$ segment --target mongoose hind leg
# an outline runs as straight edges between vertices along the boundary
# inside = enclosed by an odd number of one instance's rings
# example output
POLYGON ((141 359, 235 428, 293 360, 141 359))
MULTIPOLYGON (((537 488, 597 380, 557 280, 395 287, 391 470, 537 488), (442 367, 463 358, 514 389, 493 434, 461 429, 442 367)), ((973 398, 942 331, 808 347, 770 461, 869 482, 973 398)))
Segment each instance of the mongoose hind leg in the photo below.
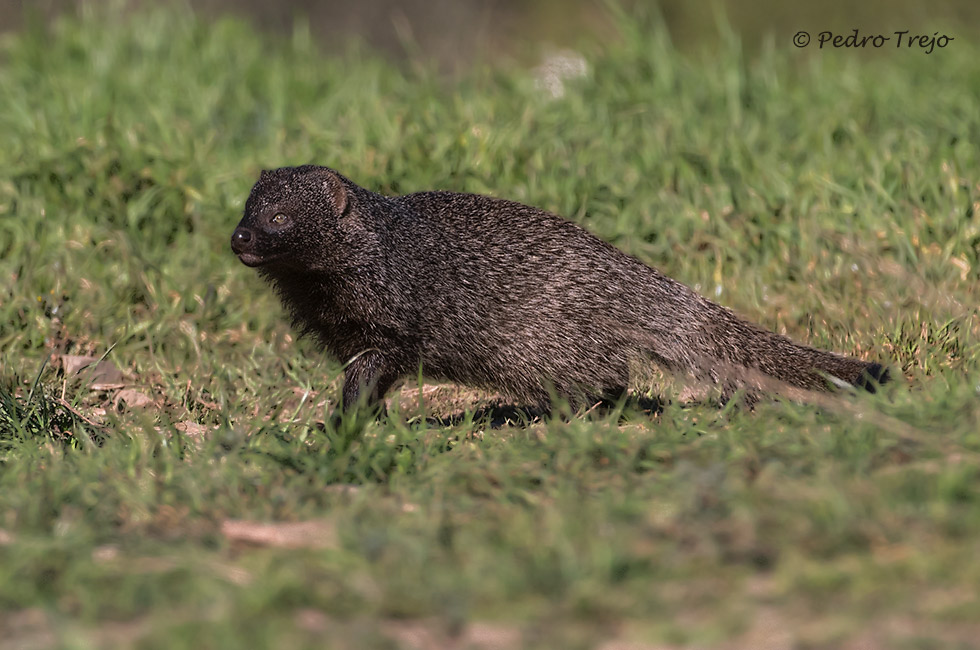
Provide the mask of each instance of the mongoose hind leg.
POLYGON ((885 383, 891 380, 889 369, 876 362, 873 362, 868 364, 854 382, 855 387, 864 389, 871 393, 877 393, 877 386, 885 383))

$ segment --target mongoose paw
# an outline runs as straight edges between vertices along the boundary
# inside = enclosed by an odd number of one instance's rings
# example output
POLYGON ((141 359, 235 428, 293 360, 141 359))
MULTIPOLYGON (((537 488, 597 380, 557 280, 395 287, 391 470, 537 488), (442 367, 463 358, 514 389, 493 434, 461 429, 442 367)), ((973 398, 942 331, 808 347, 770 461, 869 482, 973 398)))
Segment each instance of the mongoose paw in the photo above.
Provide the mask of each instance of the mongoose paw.
POLYGON ((868 365, 854 382, 854 386, 864 389, 873 394, 877 392, 877 386, 888 382, 891 378, 888 368, 878 363, 873 362, 868 365))

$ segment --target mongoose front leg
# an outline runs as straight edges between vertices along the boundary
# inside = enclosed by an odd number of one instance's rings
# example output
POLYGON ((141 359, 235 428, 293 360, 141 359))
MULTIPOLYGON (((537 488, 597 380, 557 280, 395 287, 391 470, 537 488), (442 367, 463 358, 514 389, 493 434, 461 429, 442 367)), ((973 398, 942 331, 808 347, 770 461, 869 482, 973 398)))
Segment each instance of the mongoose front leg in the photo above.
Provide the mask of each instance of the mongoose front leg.
POLYGON ((398 378, 398 375, 380 352, 371 350, 363 353, 350 362, 346 368, 343 391, 342 410, 346 413, 357 407, 361 403, 371 408, 379 408, 382 415, 384 410, 383 401, 384 396, 398 378))

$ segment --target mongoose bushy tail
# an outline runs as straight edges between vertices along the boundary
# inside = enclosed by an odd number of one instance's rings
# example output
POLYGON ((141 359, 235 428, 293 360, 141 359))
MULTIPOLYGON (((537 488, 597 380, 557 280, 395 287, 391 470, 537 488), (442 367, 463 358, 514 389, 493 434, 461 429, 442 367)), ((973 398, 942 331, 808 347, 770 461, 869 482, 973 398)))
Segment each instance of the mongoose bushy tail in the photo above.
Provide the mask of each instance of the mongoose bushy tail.
POLYGON ((824 389, 842 382, 871 389, 888 378, 883 366, 804 346, 750 323, 559 216, 515 202, 478 195, 436 191, 389 197, 365 190, 330 168, 307 165, 262 172, 247 201, 243 217, 232 237, 232 251, 272 283, 299 328, 315 336, 328 352, 346 364, 343 404, 346 410, 361 398, 376 404, 398 379, 422 372, 427 377, 499 390, 527 404, 547 405, 552 394, 571 399, 622 395, 638 360, 651 360, 666 370, 739 388, 739 368, 806 389, 824 389))

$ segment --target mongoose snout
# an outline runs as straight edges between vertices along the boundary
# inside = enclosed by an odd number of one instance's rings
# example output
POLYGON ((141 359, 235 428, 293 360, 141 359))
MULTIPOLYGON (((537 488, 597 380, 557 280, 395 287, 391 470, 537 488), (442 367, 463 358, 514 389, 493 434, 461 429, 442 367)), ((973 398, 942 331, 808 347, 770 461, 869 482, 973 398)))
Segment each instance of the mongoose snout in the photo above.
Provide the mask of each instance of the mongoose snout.
POLYGON ((257 266, 260 260, 251 253, 251 246, 253 241, 253 237, 251 231, 245 228, 236 228, 232 236, 231 243, 231 247, 233 251, 239 258, 244 263, 249 266, 257 266))

